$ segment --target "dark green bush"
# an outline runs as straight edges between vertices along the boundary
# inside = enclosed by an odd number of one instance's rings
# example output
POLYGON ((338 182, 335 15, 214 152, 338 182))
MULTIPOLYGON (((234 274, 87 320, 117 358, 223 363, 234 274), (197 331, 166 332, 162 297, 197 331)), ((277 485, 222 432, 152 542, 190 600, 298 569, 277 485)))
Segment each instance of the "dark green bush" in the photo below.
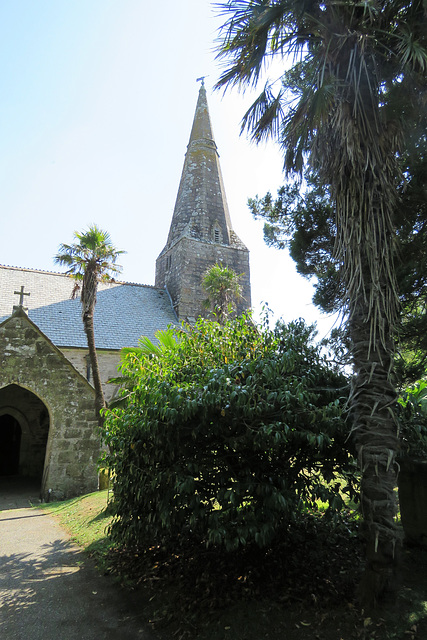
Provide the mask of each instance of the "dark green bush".
POLYGON ((427 459, 427 381, 421 380, 401 392, 397 405, 397 417, 399 426, 400 440, 400 455, 404 457, 406 456, 416 459, 427 459))
POLYGON ((116 515, 111 530, 111 537, 120 544, 141 546, 176 545, 187 539, 208 545, 224 545, 228 551, 255 541, 261 547, 271 543, 278 531, 292 522, 303 509, 316 508, 318 499, 328 503, 332 511, 342 507, 338 479, 351 469, 352 461, 345 443, 349 431, 342 416, 342 402, 346 395, 346 378, 329 366, 312 339, 312 331, 302 321, 288 325, 279 324, 274 331, 256 328, 248 318, 242 317, 223 325, 200 320, 195 327, 177 331, 180 343, 149 356, 138 349, 125 355, 121 370, 127 385, 125 406, 106 412, 105 439, 110 449, 105 461, 114 472, 114 507, 116 515))

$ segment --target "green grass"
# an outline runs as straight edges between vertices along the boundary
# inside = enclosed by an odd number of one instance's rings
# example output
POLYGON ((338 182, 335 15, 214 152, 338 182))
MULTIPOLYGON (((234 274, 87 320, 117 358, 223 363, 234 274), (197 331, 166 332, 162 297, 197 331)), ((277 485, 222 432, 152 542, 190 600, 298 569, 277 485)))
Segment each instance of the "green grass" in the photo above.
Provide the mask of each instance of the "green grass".
POLYGON ((116 552, 111 553, 111 546, 104 530, 111 520, 107 508, 107 491, 102 491, 58 503, 47 504, 40 507, 55 517, 76 543, 90 553, 104 572, 112 563, 127 576, 121 582, 138 589, 138 607, 161 638, 209 640, 312 640, 424 640, 427 636, 427 550, 404 548, 402 556, 402 580, 397 603, 370 614, 359 609, 352 595, 351 585, 360 562, 354 540, 348 544, 342 531, 332 542, 327 530, 322 531, 321 516, 318 523, 308 525, 290 547, 287 541, 269 557, 265 567, 254 565, 256 570, 245 573, 253 559, 250 554, 240 558, 240 565, 229 566, 226 559, 218 557, 198 563, 197 558, 190 556, 180 565, 177 556, 159 562, 159 557, 141 561, 135 550, 129 550, 127 558, 116 552), (287 560, 291 555, 292 559, 288 567, 287 560), (190 598, 193 606, 187 606, 190 598))
POLYGON ((107 509, 108 490, 91 493, 64 501, 44 504, 39 507, 48 512, 58 520, 60 524, 70 535, 72 540, 79 546, 85 549, 89 554, 93 556, 98 564, 103 564, 107 553, 111 545, 106 534, 106 529, 112 518, 107 509))

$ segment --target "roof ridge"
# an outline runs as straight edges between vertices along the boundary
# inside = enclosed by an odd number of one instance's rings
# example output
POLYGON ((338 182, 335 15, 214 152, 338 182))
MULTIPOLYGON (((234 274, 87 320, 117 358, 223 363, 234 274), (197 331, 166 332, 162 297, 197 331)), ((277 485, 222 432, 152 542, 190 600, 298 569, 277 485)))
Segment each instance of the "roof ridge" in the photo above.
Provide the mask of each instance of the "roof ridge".
MULTIPOLYGON (((29 272, 30 273, 35 273, 55 276, 59 276, 68 278, 72 278, 72 275, 64 273, 59 272, 33 268, 29 267, 20 267, 9 265, 0 265, 0 269, 29 272)), ((153 285, 113 279, 111 283, 116 284, 134 286, 151 288, 152 289, 164 290, 153 285)))
POLYGON ((67 274, 58 272, 45 270, 41 269, 37 269, 29 267, 21 267, 10 265, 1 265, 0 263, 0 268, 3 269, 10 269, 14 270, 30 272, 39 273, 43 273, 51 275, 58 275, 70 277, 72 276, 67 276, 67 274))

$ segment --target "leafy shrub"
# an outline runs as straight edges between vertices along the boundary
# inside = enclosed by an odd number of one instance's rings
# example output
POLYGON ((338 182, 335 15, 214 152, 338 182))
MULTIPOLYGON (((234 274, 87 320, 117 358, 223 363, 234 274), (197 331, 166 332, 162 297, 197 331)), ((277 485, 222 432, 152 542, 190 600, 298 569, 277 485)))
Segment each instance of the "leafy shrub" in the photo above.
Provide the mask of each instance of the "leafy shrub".
POLYGON ((405 456, 409 456, 413 458, 426 459, 427 455, 427 382, 422 380, 412 386, 405 389, 398 399, 398 409, 397 413, 400 431, 401 455, 405 456))
POLYGON ((279 324, 274 330, 257 328, 246 316, 221 324, 199 320, 196 326, 176 330, 179 340, 174 347, 149 355, 137 349, 125 354, 121 367, 125 388, 125 404, 106 412, 105 440, 110 449, 105 461, 114 471, 114 518, 110 534, 121 545, 176 545, 189 539, 208 545, 220 545, 229 550, 255 542, 261 547, 271 543, 278 531, 293 521, 302 509, 315 508, 317 499, 328 502, 331 511, 342 506, 337 477, 351 471, 352 459, 345 446, 348 430, 342 415, 342 401, 346 395, 346 379, 328 364, 313 341, 313 330, 300 321, 289 325, 279 324))

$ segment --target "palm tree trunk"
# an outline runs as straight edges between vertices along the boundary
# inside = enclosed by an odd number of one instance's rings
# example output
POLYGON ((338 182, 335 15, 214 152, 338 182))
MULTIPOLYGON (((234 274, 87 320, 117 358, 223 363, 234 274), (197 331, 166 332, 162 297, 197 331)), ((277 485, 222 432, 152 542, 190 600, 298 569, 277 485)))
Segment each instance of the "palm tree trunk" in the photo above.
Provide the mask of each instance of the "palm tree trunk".
POLYGON ((90 360, 93 378, 93 383, 95 390, 95 409, 99 427, 102 428, 104 421, 104 417, 101 412, 106 406, 102 386, 96 349, 95 345, 94 326, 94 309, 92 308, 83 314, 83 321, 85 333, 86 333, 90 360))
MULTIPOLYGON (((366 545, 366 562, 360 597, 365 604, 374 605, 388 593, 396 590, 397 551, 398 536, 396 524, 397 504, 395 493, 397 476, 395 459, 398 445, 397 425, 394 415, 395 391, 392 381, 394 353, 394 335, 398 314, 398 298, 394 264, 394 250, 395 234, 392 215, 396 205, 395 179, 398 173, 395 157, 395 139, 384 129, 381 136, 362 119, 354 120, 353 112, 343 101, 335 116, 336 150, 328 167, 328 176, 336 175, 338 248, 342 263, 349 315, 348 325, 353 365, 353 384, 350 407, 361 476, 361 507, 363 519, 363 532, 366 545), (348 139, 343 139, 342 130, 348 131, 348 139), (370 136, 370 141, 365 140, 364 133, 370 136)), ((362 94, 366 118, 380 122, 374 104, 371 110, 369 91, 362 94)))
POLYGON ((365 296, 360 294, 351 311, 349 324, 354 370, 351 406, 354 430, 361 474, 361 489, 360 496, 363 521, 363 535, 366 546, 366 565, 360 589, 360 597, 363 603, 372 605, 397 590, 398 535, 395 517, 397 513, 397 503, 395 491, 397 476, 395 459, 398 445, 397 427, 393 411, 396 395, 391 379, 394 348, 388 327, 379 325, 384 322, 384 317, 369 321, 371 310, 365 296), (377 337, 373 340, 372 331, 376 331, 377 337))

